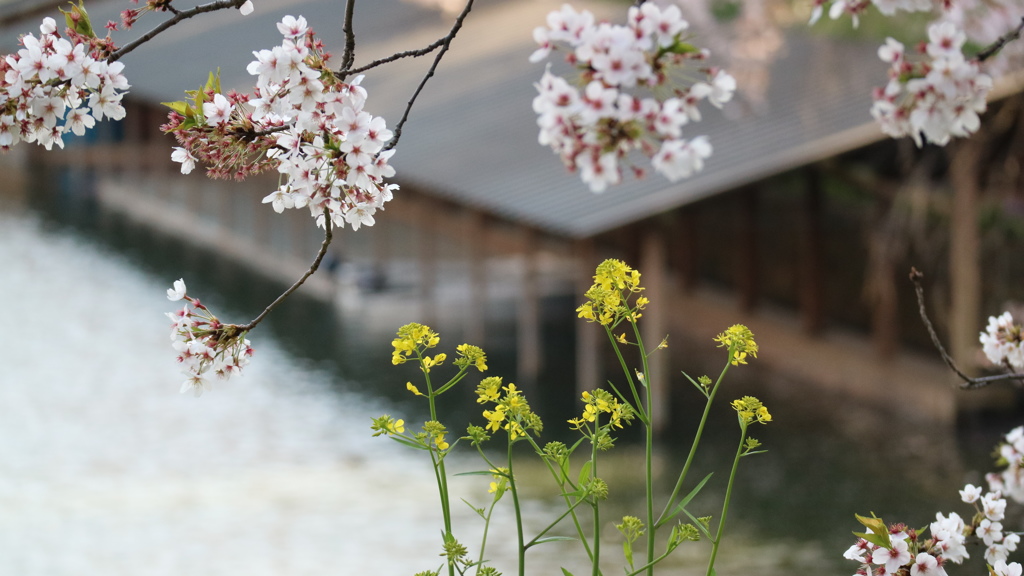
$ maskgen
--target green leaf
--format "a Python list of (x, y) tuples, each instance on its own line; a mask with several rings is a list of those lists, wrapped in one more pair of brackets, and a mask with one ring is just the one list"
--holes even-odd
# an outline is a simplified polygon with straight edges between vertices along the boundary
[(682, 511), (689, 517), (697, 529), (706, 537), (714, 543), (714, 537), (710, 533), (708, 527), (691, 513), (687, 510), (683, 509)]
[(460, 499), (475, 512), (479, 516), (486, 521), (487, 519), (485, 514), (485, 510), (482, 508), (477, 508), (464, 498)]
[(590, 477), (590, 472), (592, 467), (593, 461), (588, 460), (582, 466), (578, 476), (577, 486), (582, 486)]
[(388, 436), (393, 440), (399, 443), (416, 449), (423, 450), (429, 450), (429, 448), (419, 443), (403, 438), (396, 436)]
[(678, 507), (680, 510), (686, 506), (700, 491), (703, 487), (706, 484), (713, 474), (713, 472), (706, 475), (679, 503)]
[(561, 568), (563, 575), (564, 576), (574, 576), (573, 574), (564, 568)]
[(161, 104), (170, 108), (177, 113), (187, 117), (190, 114), (186, 113), (190, 110), (188, 103), (181, 101), (177, 101), (175, 102), (162, 102)]
[(854, 532), (854, 535), (867, 541), (890, 550), (892, 549), (892, 545), (887, 527), (882, 519), (876, 517), (872, 514), (871, 518), (865, 517), (855, 514), (856, 519), (870, 531), (862, 534)]
[(496, 474), (490, 471), (472, 471), (468, 472), (463, 472), (454, 474), (453, 476), (479, 476), (477, 475), (492, 476)]
[(533, 545), (545, 543), (549, 542), (562, 541), (572, 541), (574, 542), (578, 540), (572, 537), (560, 536), (553, 536), (551, 537), (547, 537), (536, 540), (532, 543)]
[(205, 90), (209, 91), (213, 91), (215, 93), (222, 93), (220, 79), (220, 71), (219, 67), (215, 73), (210, 71), (208, 78), (205, 88)]

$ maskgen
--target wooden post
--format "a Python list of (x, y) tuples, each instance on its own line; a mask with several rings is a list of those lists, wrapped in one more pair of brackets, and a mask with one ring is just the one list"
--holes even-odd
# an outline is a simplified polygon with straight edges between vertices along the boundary
[(757, 259), (757, 190), (753, 186), (740, 191), (737, 200), (739, 204), (737, 223), (738, 228), (736, 236), (738, 240), (736, 259), (736, 284), (740, 311), (749, 312), (756, 306), (758, 286)]
[(823, 203), (820, 176), (815, 167), (804, 168), (806, 187), (800, 213), (801, 224), (799, 242), (799, 268), (798, 299), (801, 323), (801, 327), (806, 334), (812, 335), (820, 333), (824, 326), (823, 307), (822, 257), (824, 237), (822, 233)]
[(685, 292), (690, 292), (697, 285), (698, 275), (698, 243), (696, 205), (690, 204), (676, 211), (674, 221), (672, 239), (673, 250), (670, 251), (671, 267), (675, 269), (678, 275), (680, 288)]
[(476, 345), (483, 346), (485, 341), (486, 312), (487, 308), (487, 289), (488, 283), (486, 266), (488, 255), (486, 221), (486, 216), (480, 211), (471, 209), (468, 214), (465, 243), (468, 247), (467, 255), (469, 272), (469, 308), (464, 319), (464, 330), (466, 342)]
[[(666, 252), (664, 234), (656, 226), (645, 234), (642, 241), (641, 263), (638, 269), (642, 272), (641, 285), (645, 287), (644, 293), (650, 301), (640, 321), (640, 328), (646, 350), (651, 351), (667, 334), (667, 324), (666, 319), (669, 306), (665, 284), (665, 268)], [(648, 361), (648, 369), (647, 380), (649, 384), (648, 392), (651, 396), (651, 416), (655, 433), (661, 432), (667, 423), (668, 411), (670, 403), (668, 361), (670, 357), (667, 351), (662, 350), (653, 352)]]
[[(600, 384), (601, 367), (599, 359), (598, 348), (601, 343), (601, 328), (598, 324), (576, 319), (576, 388), (579, 393), (597, 388)], [(583, 294), (592, 286), (595, 269), (598, 263), (593, 238), (578, 240), (574, 246), (576, 265), (575, 293), (579, 302), (583, 302)]]
[(532, 228), (522, 228), (522, 248), (520, 256), (522, 263), (521, 287), (517, 313), (517, 377), (524, 390), (531, 390), (535, 388), (541, 367), (542, 344), (541, 339), (537, 255), (537, 234)]
[(416, 198), (416, 211), (419, 217), (417, 232), (418, 236), (419, 292), (421, 322), (434, 327), (437, 317), (435, 307), (435, 295), (437, 279), (437, 255), (436, 251), (437, 219), (433, 216), (434, 204), (419, 195)]
[(981, 314), (981, 284), (980, 251), (977, 209), (977, 198), (979, 194), (979, 175), (981, 160), (982, 144), (977, 138), (968, 138), (958, 142), (950, 151), (950, 178), (953, 189), (953, 201), (950, 224), (950, 285), (951, 293), (949, 335), (951, 355), (961, 368), (969, 373), (973, 371), (975, 354), (978, 347), (977, 335), (984, 319)]

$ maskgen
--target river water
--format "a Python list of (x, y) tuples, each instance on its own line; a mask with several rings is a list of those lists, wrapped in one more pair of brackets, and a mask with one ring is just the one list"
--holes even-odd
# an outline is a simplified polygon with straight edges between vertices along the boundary
[[(261, 333), (252, 335), (258, 353), (242, 377), (198, 398), (177, 394), (181, 379), (169, 345), (166, 288), (181, 275), (230, 316), (246, 318), (280, 288), (203, 253), (137, 229), (90, 204), (64, 205), (61, 209), (0, 214), (0, 301), (5, 303), (0, 332), (0, 574), (24, 576), (248, 575), (409, 574), (437, 567), (439, 517), (433, 480), (421, 455), (369, 434), (369, 417), (382, 413), (422, 417), (410, 404), (388, 361), (387, 340), (316, 302), (297, 298)], [(723, 547), (718, 575), (849, 574), (857, 567), (840, 558), (856, 528), (852, 514), (873, 512), (920, 527), (939, 510), (968, 513), (955, 494), (965, 481), (977, 481), (1000, 426), (912, 427), (883, 412), (803, 391), (797, 394), (768, 389), (749, 391), (764, 396), (776, 419), (758, 435), (771, 451), (744, 462), (730, 518), (732, 536)], [(698, 466), (725, 474), (734, 441), (730, 426), (713, 429)], [(558, 543), (531, 553), (531, 574), (557, 574), (559, 564), (583, 573), (582, 563), (567, 560), (573, 545)], [(609, 514), (638, 513), (637, 486), (612, 474), (607, 478), (618, 494)], [(527, 491), (531, 525), (538, 525), (558, 497), (540, 481)], [(701, 574), (705, 547), (680, 548), (668, 574)], [(455, 480), (453, 491), (483, 505), (487, 481), (471, 476)], [(491, 557), (505, 573), (512, 573), (510, 534), (498, 532)], [(637, 470), (637, 449), (625, 444), (606, 470)], [(721, 487), (710, 488), (698, 504), (712, 514), (721, 498)], [(677, 464), (682, 445), (659, 454), (659, 467)], [(452, 459), (454, 470), (478, 469), (468, 457)], [(457, 522), (472, 524), (472, 512), (457, 503)], [(606, 535), (609, 556), (620, 547), (612, 529)]]

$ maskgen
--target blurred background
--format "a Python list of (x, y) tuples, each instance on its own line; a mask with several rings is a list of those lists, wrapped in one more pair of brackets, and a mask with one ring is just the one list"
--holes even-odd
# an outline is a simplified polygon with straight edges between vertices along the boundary
[[(439, 518), (427, 460), (369, 432), (370, 418), (385, 412), (413, 424), (427, 415), (403, 387), (416, 371), (390, 365), (390, 341), (397, 327), (416, 320), (438, 328), (449, 351), (464, 340), (485, 347), (492, 373), (518, 383), (546, 421), (546, 439), (571, 439), (561, 422), (578, 412), (578, 392), (617, 377), (614, 357), (602, 334), (574, 317), (597, 262), (615, 256), (642, 270), (651, 304), (644, 321), (648, 342), (669, 334), (669, 348), (652, 367), (664, 428), (658, 464), (667, 493), (703, 406), (681, 374), (718, 374), (725, 357), (711, 339), (734, 322), (750, 325), (762, 350), (756, 362), (731, 370), (698, 464), (717, 473), (691, 509), (717, 515), (738, 432), (727, 399), (756, 394), (769, 406), (775, 421), (755, 434), (770, 452), (743, 461), (718, 574), (850, 574), (858, 567), (840, 556), (853, 541), (855, 512), (924, 527), (938, 511), (971, 514), (956, 493), (966, 482), (980, 483), (1000, 434), (1019, 423), (1020, 395), (1009, 387), (961, 393), (928, 341), (907, 276), (911, 264), (924, 272), (932, 317), (959, 362), (976, 374), (986, 370), (976, 342), (985, 318), (1013, 305), (1024, 272), (1021, 188), (1021, 98), (1013, 76), (1001, 80), (978, 137), (942, 149), (886, 140), (870, 119), (871, 88), (886, 81), (875, 50), (889, 30), (868, 18), (855, 33), (846, 22), (807, 28), (810, 4), (766, 1), (683, 3), (697, 43), (738, 79), (739, 93), (723, 112), (708, 108), (690, 135), (707, 134), (715, 150), (703, 173), (674, 185), (655, 175), (594, 195), (537, 140), (531, 101), (544, 65), (530, 65), (531, 30), (561, 3), (537, 0), (480, 0), (414, 109), (393, 161), (402, 188), (371, 229), (340, 230), (321, 271), (250, 336), (257, 353), (244, 375), (199, 398), (177, 395), (181, 380), (169, 345), (165, 291), (178, 277), (224, 321), (248, 322), (305, 270), (323, 238), (304, 210), (275, 214), (260, 200), (277, 186), (273, 176), (237, 183), (181, 175), (169, 155), (174, 140), (157, 130), (167, 114), (158, 102), (178, 100), (220, 66), (225, 89), (252, 90), (245, 67), (254, 51), (280, 43), (274, 23), (286, 14), (303, 14), (335, 55), (341, 55), (343, 2), (257, 1), (254, 15), (215, 12), (173, 29), (123, 59), (131, 88), (124, 122), (105, 123), (53, 153), (24, 144), (2, 157), (0, 193), (0, 404), (0, 574), (33, 576), (151, 574), (233, 575), (408, 574), (437, 567)], [(462, 5), (442, 0), (376, 0), (356, 4), (357, 65), (442, 38)], [(367, 75), (368, 111), (394, 124), (430, 62), (409, 58)], [(642, 488), (629, 474), (643, 457), (628, 431), (612, 455), (610, 519), (641, 512)], [(57, 2), (0, 4), (5, 54), (46, 15), (57, 17)], [(572, 544), (550, 544), (529, 557), (531, 575), (582, 569)], [(525, 469), (532, 522), (540, 528), (559, 494), (540, 470)], [(467, 391), (448, 401), (450, 430), (482, 419)], [(679, 548), (667, 573), (702, 574), (704, 547)], [(486, 502), (487, 480), (470, 476), (457, 481), (458, 492), (479, 507)], [(513, 571), (512, 535), (491, 538), (498, 569)], [(480, 526), (468, 508), (460, 508), (463, 540), (472, 550)], [(119, 1), (87, 5), (95, 24), (118, 18)], [(620, 22), (627, 2), (578, 4)], [(458, 471), (481, 467), (468, 454), (454, 458)], [(150, 15), (119, 43), (159, 21)], [(606, 539), (617, 551), (617, 534), (609, 524)]]

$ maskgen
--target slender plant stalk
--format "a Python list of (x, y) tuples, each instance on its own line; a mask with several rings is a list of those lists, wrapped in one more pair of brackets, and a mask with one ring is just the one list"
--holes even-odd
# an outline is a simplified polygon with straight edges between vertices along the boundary
[[(589, 560), (593, 561), (593, 553), (591, 549), (582, 526), (575, 512), (575, 508), (581, 503), (580, 499), (575, 503), (571, 503), (568, 495), (565, 490), (565, 485), (567, 481), (575, 491), (576, 487), (572, 485), (568, 478), (563, 476), (561, 472), (561, 466), (557, 472), (550, 462), (542, 456), (541, 458), (545, 463), (549, 470), (553, 478), (559, 486), (560, 491), (567, 508), (570, 512), (576, 532), (586, 552)], [(544, 453), (531, 436), (527, 435), (527, 439), (539, 455)]]
[(518, 543), (518, 572), (519, 576), (525, 576), (525, 557), (526, 547), (524, 543), (524, 536), (521, 509), (513, 469), (513, 463), (512, 452), (513, 442), (509, 433), (507, 459), (508, 475), (510, 490), (512, 494), (515, 513)]
[(714, 565), (718, 550), (723, 537), (727, 514), (731, 498), (731, 494), (733, 487), (739, 461), (743, 453), (744, 443), (746, 436), (747, 428), (747, 424), (740, 419), (741, 434), (740, 439), (730, 474), (722, 510), (719, 520), (718, 529), (714, 540), (711, 554), (709, 560), (706, 576), (712, 576), (714, 569)]
[[(600, 556), (600, 515), (599, 504), (591, 495), (591, 503), (593, 511), (593, 536), (594, 540), (593, 547), (592, 570), (592, 576), (600, 576), (600, 570), (599, 566)], [(597, 450), (596, 431), (591, 440), (592, 448), (590, 476), (595, 479), (597, 478)], [(597, 422), (595, 419), (595, 431), (597, 427)]]
[(667, 503), (658, 520), (656, 525), (660, 526), (667, 522), (670, 517), (670, 512), (676, 501), (689, 471), (691, 465), (693, 461), (705, 427), (714, 398), (731, 364), (731, 353), (728, 360), (708, 396), (704, 411), (685, 463)]

